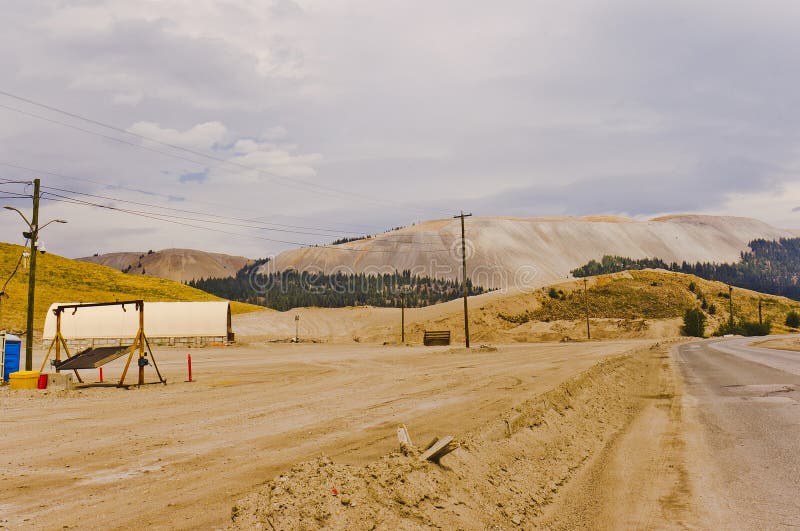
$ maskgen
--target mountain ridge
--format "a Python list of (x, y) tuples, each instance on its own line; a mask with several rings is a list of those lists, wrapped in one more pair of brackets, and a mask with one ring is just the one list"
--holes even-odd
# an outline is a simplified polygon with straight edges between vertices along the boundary
[(132, 252), (115, 252), (95, 255), (95, 256), (78, 258), (75, 260), (108, 266), (128, 274), (136, 274), (157, 277), (180, 282), (186, 282), (203, 278), (223, 278), (235, 276), (238, 271), (254, 261), (245, 257), (191, 249), (171, 248), (158, 251)]
[[(776, 228), (760, 220), (744, 217), (683, 214), (643, 220), (606, 216), (528, 218), (492, 216), (466, 218), (468, 274), (474, 283), (489, 288), (519, 287), (531, 289), (572, 278), (570, 271), (606, 254), (643, 258), (659, 258), (667, 262), (735, 262), (751, 240), (762, 238), (769, 240), (797, 236), (797, 231)], [(416, 274), (440, 278), (455, 279), (461, 277), (460, 248), (460, 221), (456, 219), (437, 219), (336, 246), (312, 247), (284, 251), (263, 267), (261, 271), (306, 270), (316, 268), (326, 274), (337, 272), (376, 273), (410, 270)]]

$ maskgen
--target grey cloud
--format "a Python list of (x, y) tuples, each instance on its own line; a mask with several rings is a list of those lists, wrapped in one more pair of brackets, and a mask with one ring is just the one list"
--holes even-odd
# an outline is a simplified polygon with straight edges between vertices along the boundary
[[(207, 167), (131, 149), (0, 111), (0, 158), (149, 191), (146, 202), (181, 197), (186, 208), (334, 226), (339, 222), (387, 228), (466, 207), (483, 214), (514, 215), (620, 213), (643, 216), (670, 211), (707, 211), (724, 206), (730, 194), (780, 193), (795, 181), (800, 109), (794, 90), (800, 80), (800, 57), (793, 53), (800, 41), (795, 25), (800, 9), (788, 1), (743, 2), (633, 1), (567, 3), (541, 0), (506, 2), (501, 10), (482, 2), (270, 2), (255, 10), (239, 4), (220, 14), (198, 10), (186, 18), (169, 2), (163, 2), (161, 16), (143, 16), (124, 3), (110, 1), (87, 5), (110, 5), (118, 21), (102, 30), (55, 34), (35, 30), (39, 22), (70, 3), (8, 2), (0, 34), (0, 67), (7, 75), (4, 88), (127, 127), (141, 120), (182, 131), (204, 122), (218, 121), (230, 128), (231, 138), (215, 152), (226, 155), (236, 139), (259, 139), (278, 129), (289, 153), (322, 155), (307, 163), (314, 168), (303, 180), (353, 193), (335, 197), (265, 181), (238, 182), (217, 166), (202, 187), (181, 185)], [(282, 248), (280, 244), (156, 225), (156, 231), (130, 243), (150, 248), (178, 243), (254, 256)], [(71, 255), (87, 245), (82, 234), (67, 235), (62, 251)], [(399, 206), (381, 209), (358, 199), (359, 194), (389, 198)], [(73, 189), (90, 192), (104, 189), (88, 183), (68, 182)], [(108, 216), (109, 228), (141, 222)], [(72, 210), (72, 217), (87, 222), (97, 213)], [(142, 195), (117, 189), (112, 195), (142, 200)]]

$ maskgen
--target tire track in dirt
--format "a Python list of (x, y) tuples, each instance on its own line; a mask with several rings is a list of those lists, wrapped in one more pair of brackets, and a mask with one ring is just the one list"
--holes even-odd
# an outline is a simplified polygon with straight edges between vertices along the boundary
[[(461, 448), (442, 459), (440, 466), (418, 460), (415, 454), (394, 453), (362, 466), (336, 463), (325, 457), (299, 464), (266, 484), (257, 492), (237, 502), (232, 511), (232, 528), (295, 529), (411, 529), (433, 527), (471, 529), (524, 527), (573, 528), (664, 527), (666, 522), (679, 522), (691, 517), (691, 494), (682, 465), (680, 395), (664, 345), (656, 345), (601, 362), (550, 391), (536, 397), (457, 440)], [(629, 511), (637, 503), (641, 510)]]

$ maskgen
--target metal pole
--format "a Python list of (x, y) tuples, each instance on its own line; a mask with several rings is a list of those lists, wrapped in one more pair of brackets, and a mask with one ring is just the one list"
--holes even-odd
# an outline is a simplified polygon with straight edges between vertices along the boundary
[(762, 305), (762, 299), (759, 298), (758, 304), (759, 320), (759, 324), (762, 325), (763, 325)]
[(589, 314), (588, 295), (588, 290), (587, 286), (589, 281), (584, 277), (584, 297), (585, 305), (586, 321), (587, 335), (587, 339), (591, 339), (590, 328), (590, 318)]
[(405, 320), (404, 316), (405, 312), (405, 298), (404, 294), (401, 294), (401, 344), (405, 344)]
[(733, 333), (734, 324), (733, 307), (733, 301), (732, 297), (733, 287), (729, 285), (729, 313), (730, 311), (729, 324), (730, 328), (729, 333)]
[(142, 361), (145, 357), (145, 347), (144, 340), (145, 342), (144, 325), (144, 303), (142, 302), (139, 308), (139, 356), (138, 385), (140, 386), (144, 384), (144, 366)]
[(473, 214), (465, 214), (462, 210), (459, 215), (454, 218), (461, 218), (461, 237), (462, 259), (463, 287), (464, 322), (465, 336), (465, 344), (466, 348), (470, 348), (468, 308), (468, 294), (466, 257), (465, 228), (465, 217), (469, 217)]
[(702, 311), (698, 310), (696, 315), (697, 325), (697, 329), (700, 337), (704, 336), (704, 330), (701, 330), (701, 312)]
[(34, 315), (37, 247), (40, 188), (40, 179), (36, 178), (34, 181), (33, 204), (33, 211), (32, 220), (30, 228), (30, 263), (28, 293), (26, 342), (25, 366), (27, 371), (32, 371)]

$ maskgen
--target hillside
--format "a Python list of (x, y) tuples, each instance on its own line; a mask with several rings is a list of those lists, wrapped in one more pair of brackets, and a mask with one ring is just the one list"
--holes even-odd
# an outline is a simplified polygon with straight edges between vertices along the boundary
[(167, 249), (159, 251), (129, 252), (118, 252), (89, 257), (79, 258), (78, 260), (107, 266), (130, 274), (152, 276), (180, 282), (186, 282), (203, 278), (223, 278), (235, 276), (238, 271), (251, 262), (248, 258), (188, 249)]
[[(170, 280), (138, 275), (127, 275), (109, 267), (72, 260), (48, 253), (37, 257), (37, 281), (35, 321), (35, 330), (42, 330), (46, 311), (52, 302), (94, 302), (141, 298), (147, 301), (194, 301), (221, 300), (215, 296)], [(24, 331), (27, 300), (28, 270), (21, 268), (6, 289), (7, 296), (0, 303), (0, 329), (18, 332)], [(23, 250), (22, 246), (0, 243), (0, 287), (11, 274)], [(261, 308), (239, 303), (232, 303), (232, 311), (236, 313), (260, 310)]]
[(653, 268), (666, 269), (695, 275), (708, 280), (715, 280), (740, 287), (800, 300), (800, 279), (797, 274), (800, 269), (800, 238), (782, 238), (778, 240), (755, 240), (749, 243), (750, 251), (743, 252), (739, 261), (732, 263), (675, 263), (669, 264), (657, 259), (632, 259), (625, 257), (604, 255), (600, 261), (593, 260), (572, 272), (575, 277), (590, 276), (628, 270)]
[[(729, 317), (728, 289), (724, 283), (707, 281), (691, 275), (657, 270), (644, 270), (597, 276), (588, 279), (591, 322), (593, 339), (630, 338), (662, 338), (679, 336), (684, 310), (699, 307), (703, 298), (716, 309), (715, 315), (709, 315), (705, 334), (710, 334)], [(470, 298), (470, 328), (472, 343), (580, 340), (586, 337), (583, 281), (571, 280), (527, 293), (495, 291)], [(300, 339), (339, 342), (399, 342), (400, 310), (388, 308), (354, 307), (333, 309), (307, 308), (266, 314), (237, 316), (233, 322), (240, 338), (256, 340), (284, 340), (295, 335), (295, 316), (299, 316)], [(455, 300), (429, 307), (405, 310), (407, 342), (419, 344), (424, 330), (450, 330), (455, 344), (463, 341), (462, 301)], [(786, 315), (791, 309), (800, 310), (800, 303), (783, 297), (764, 295), (744, 289), (734, 289), (734, 314), (736, 319), (757, 320), (758, 299), (763, 299), (763, 318), (773, 320), (773, 333), (789, 332), (783, 325)]]
[[(791, 231), (778, 229), (757, 220), (746, 218), (685, 215), (639, 221), (616, 217), (546, 218), (473, 217), (466, 221), (466, 236), (469, 241), (468, 248), (475, 250), (468, 261), (468, 274), (474, 283), (489, 288), (520, 286), (539, 287), (571, 278), (570, 271), (604, 255), (616, 255), (634, 258), (659, 258), (667, 262), (735, 262), (751, 240), (762, 238), (769, 240), (795, 236)], [(456, 219), (430, 221), (378, 235), (368, 239), (335, 246), (290, 250), (278, 255), (271, 266), (272, 271), (318, 267), (325, 272), (387, 272), (411, 270), (420, 275), (453, 279), (460, 273), (459, 255), (450, 251), (460, 246), (460, 222)]]

